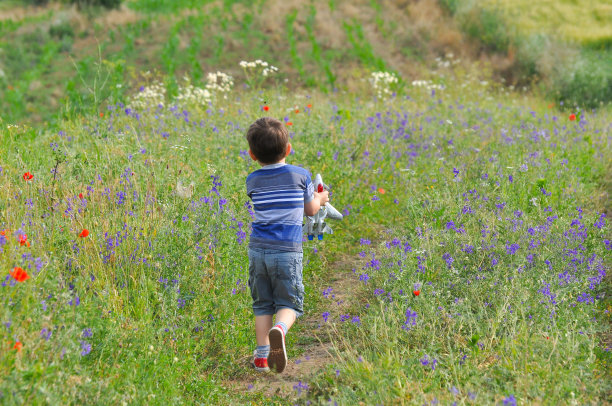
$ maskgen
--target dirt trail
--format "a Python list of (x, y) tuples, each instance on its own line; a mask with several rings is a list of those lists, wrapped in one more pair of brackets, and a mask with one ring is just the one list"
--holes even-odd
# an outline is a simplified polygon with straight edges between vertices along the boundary
[[(283, 397), (288, 400), (293, 400), (305, 391), (305, 385), (318, 373), (333, 361), (333, 346), (329, 339), (331, 329), (330, 325), (323, 322), (321, 314), (307, 314), (297, 322), (302, 326), (299, 333), (302, 344), (296, 344), (301, 351), (300, 357), (289, 359), (285, 371), (280, 374), (273, 373), (263, 374), (255, 372), (250, 365), (252, 356), (246, 356), (240, 361), (249, 372), (239, 379), (226, 382), (227, 386), (237, 390), (258, 392), (270, 397), (276, 395)], [(357, 260), (346, 257), (328, 265), (329, 268), (334, 270), (333, 277), (326, 281), (325, 285), (318, 288), (324, 289), (328, 287), (333, 288), (327, 297), (333, 301), (333, 305), (329, 310), (331, 319), (337, 320), (340, 314), (346, 313), (352, 304), (353, 292), (358, 281), (351, 270), (357, 266)]]

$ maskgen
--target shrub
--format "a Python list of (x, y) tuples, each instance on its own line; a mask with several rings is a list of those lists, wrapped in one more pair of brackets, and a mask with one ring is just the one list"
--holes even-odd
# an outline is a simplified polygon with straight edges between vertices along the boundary
[(60, 39), (67, 37), (69, 38), (73, 38), (75, 34), (73, 29), (69, 22), (64, 22), (57, 24), (49, 26), (49, 32), (50, 36)]
[(554, 77), (552, 83), (552, 91), (558, 100), (571, 105), (577, 105), (588, 108), (592, 108), (612, 102), (612, 70), (609, 69), (612, 64), (612, 52), (600, 52), (585, 50), (573, 61), (558, 72), (558, 76)]

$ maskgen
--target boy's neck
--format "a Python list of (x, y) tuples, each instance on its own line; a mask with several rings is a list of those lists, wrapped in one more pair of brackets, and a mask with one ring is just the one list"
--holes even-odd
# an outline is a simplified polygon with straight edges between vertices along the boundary
[(285, 160), (287, 160), (284, 158), (279, 161), (275, 163), (268, 164), (264, 164), (258, 161), (258, 162), (260, 165), (260, 166), (264, 167), (272, 165), (285, 164), (286, 164)]

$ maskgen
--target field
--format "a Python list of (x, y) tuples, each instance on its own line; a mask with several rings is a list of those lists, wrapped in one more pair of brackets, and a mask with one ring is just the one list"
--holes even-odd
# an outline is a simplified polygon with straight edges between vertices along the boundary
[[(355, 93), (318, 94), (289, 92), (257, 69), (247, 68), (251, 82), (266, 80), (263, 88), (230, 90), (210, 87), (208, 103), (198, 99), (204, 92), (183, 86), (173, 101), (154, 82), (146, 84), (129, 99), (81, 120), (63, 121), (60, 132), (42, 132), (22, 126), (5, 126), (2, 131), (0, 261), (7, 274), (2, 283), (1, 390), (4, 403), (185, 403), (220, 404), (286, 402), (393, 404), (457, 401), (464, 404), (521, 403), (599, 403), (609, 395), (609, 300), (605, 296), (611, 246), (609, 229), (610, 117), (606, 111), (577, 111), (572, 117), (541, 101), (483, 82), (451, 65), (436, 71), (436, 83), (414, 83), (395, 90), (382, 83)], [(304, 243), (307, 313), (288, 336), (291, 364), (288, 375), (258, 376), (247, 365), (254, 346), (246, 254), (250, 215), (243, 179), (256, 165), (246, 156), (245, 127), (264, 113), (283, 119), (290, 130), (295, 152), (288, 161), (322, 173), (333, 189), (332, 202), (347, 215), (326, 240)], [(16, 266), (30, 277), (20, 283)]]
[[(526, 84), (525, 66), (510, 71), (531, 34), (527, 12), (516, 37), (493, 28), (504, 27), (501, 1), (477, 10), (460, 1), (381, 2), (369, 1), (315, 3), (216, 1), (157, 1), (132, 0), (119, 10), (77, 9), (54, 3), (35, 9), (20, 8), (18, 1), (0, 4), (1, 55), (0, 74), (0, 372), (0, 404), (277, 404), (370, 405), (455, 404), (459, 405), (602, 404), (612, 403), (610, 312), (612, 153), (612, 110), (598, 95), (607, 93), (609, 72), (596, 76), (610, 54), (605, 41), (581, 45), (577, 52), (597, 62), (577, 68), (575, 77), (594, 83), (570, 82), (565, 91), (592, 92), (594, 98), (581, 104)], [(332, 189), (331, 202), (345, 216), (323, 240), (304, 241), (305, 313), (287, 335), (289, 364), (284, 374), (257, 374), (249, 365), (255, 344), (248, 276), (247, 250), (253, 210), (245, 189), (245, 177), (259, 166), (249, 158), (245, 130), (262, 115), (276, 117), (288, 126), (293, 150), (287, 162), (321, 174)], [(470, 25), (472, 15), (488, 16), (490, 25)]]

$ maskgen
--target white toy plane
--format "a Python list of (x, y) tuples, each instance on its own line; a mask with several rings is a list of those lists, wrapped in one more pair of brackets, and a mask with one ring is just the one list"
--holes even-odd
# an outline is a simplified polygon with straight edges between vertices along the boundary
[[(324, 221), (326, 217), (335, 220), (343, 220), (343, 215), (339, 212), (328, 202), (313, 216), (306, 216), (306, 221), (303, 227), (303, 232), (307, 234), (308, 240), (313, 240), (316, 233), (318, 240), (322, 240), (324, 232), (325, 233), (333, 234), (333, 230)], [(325, 190), (329, 191), (330, 189), (327, 185), (323, 183), (321, 175), (317, 174), (315, 178), (314, 184), (319, 194)]]

